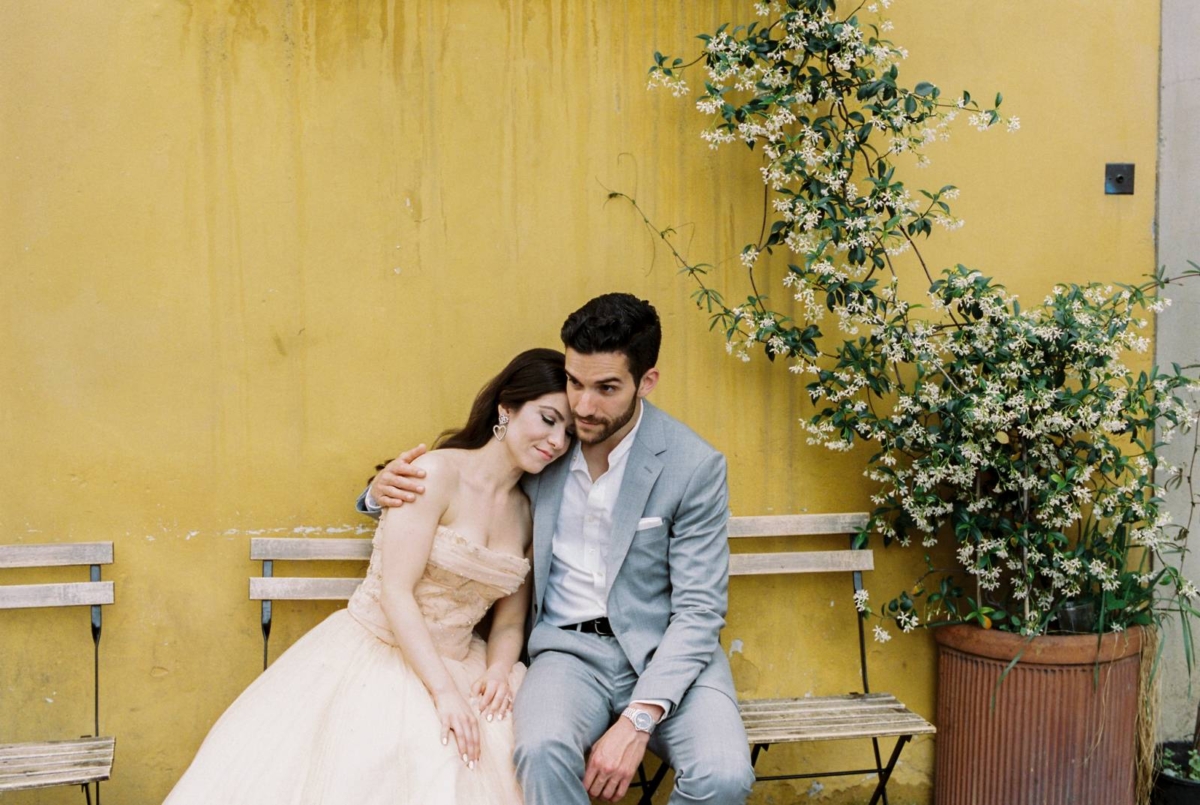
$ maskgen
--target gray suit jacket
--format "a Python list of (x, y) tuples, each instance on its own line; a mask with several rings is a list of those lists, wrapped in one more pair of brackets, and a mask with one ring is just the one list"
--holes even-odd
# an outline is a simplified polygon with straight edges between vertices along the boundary
[[(632, 700), (667, 700), (677, 706), (691, 685), (711, 687), (736, 700), (729, 664), (718, 640), (727, 609), (728, 563), (727, 525), (729, 516), (725, 458), (683, 424), (643, 400), (642, 421), (632, 445), (613, 517), (612, 543), (609, 548), (607, 613), (615, 635), (638, 677)], [(533, 566), (535, 585), (531, 615), (534, 632), (529, 649), (536, 661), (536, 629), (554, 628), (540, 621), (552, 554), (551, 546), (570, 462), (562, 459), (537, 476), (527, 476), (524, 485), (534, 512)]]

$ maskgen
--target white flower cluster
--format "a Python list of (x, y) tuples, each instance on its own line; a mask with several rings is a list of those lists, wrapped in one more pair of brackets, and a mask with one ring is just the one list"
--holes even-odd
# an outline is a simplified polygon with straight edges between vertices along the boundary
[(860, 589), (855, 591), (853, 597), (856, 610), (860, 613), (863, 613), (868, 611), (867, 603), (869, 595), (867, 589)]
[(682, 76), (676, 75), (668, 75), (661, 70), (656, 70), (651, 72), (648, 82), (647, 89), (651, 90), (661, 87), (669, 89), (674, 97), (681, 97), (689, 93), (690, 89), (686, 81)]

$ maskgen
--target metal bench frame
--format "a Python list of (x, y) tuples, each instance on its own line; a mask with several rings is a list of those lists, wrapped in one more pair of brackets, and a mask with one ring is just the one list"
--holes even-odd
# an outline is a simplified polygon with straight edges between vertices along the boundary
[(100, 781), (110, 779), (116, 741), (111, 737), (99, 737), (99, 647), (102, 628), (102, 606), (114, 603), (113, 581), (101, 581), (100, 566), (113, 563), (113, 542), (0, 545), (0, 569), (74, 566), (89, 565), (89, 582), (0, 585), (0, 610), (68, 606), (91, 606), (90, 622), (93, 645), (93, 698), (94, 734), (80, 739), (8, 744), (0, 744), (0, 792), (64, 785), (80, 785), (89, 804), (92, 800), (90, 787), (94, 784), (96, 805), (100, 805)]

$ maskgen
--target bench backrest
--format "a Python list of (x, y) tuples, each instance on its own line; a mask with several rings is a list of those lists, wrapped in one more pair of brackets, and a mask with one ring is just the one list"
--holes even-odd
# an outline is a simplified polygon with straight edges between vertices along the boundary
[(112, 604), (114, 600), (113, 582), (99, 580), (99, 566), (113, 563), (113, 542), (46, 544), (22, 544), (0, 545), (0, 569), (91, 565), (91, 580), (87, 582), (53, 583), (22, 585), (0, 585), (0, 609), (71, 606), (100, 605)]
[[(252, 538), (250, 559), (263, 561), (263, 576), (250, 578), (250, 599), (262, 601), (262, 628), (264, 639), (264, 670), (268, 662), (268, 643), (272, 620), (271, 600), (348, 600), (361, 581), (359, 577), (322, 578), (302, 577), (273, 577), (273, 561), (368, 561), (373, 544), (370, 538), (328, 539), (291, 538)], [(862, 588), (861, 572), (873, 569), (873, 553), (868, 549), (823, 551), (815, 550), (753, 553), (739, 552), (730, 556), (730, 576), (843, 572), (852, 572), (855, 591)], [(774, 537), (845, 535), (852, 538), (864, 528), (868, 520), (867, 513), (841, 513), (730, 517), (729, 540)], [(859, 637), (864, 689), (867, 685), (864, 637), (860, 618)]]
[(263, 577), (250, 577), (250, 600), (347, 600), (361, 581), (361, 577), (325, 578), (273, 578), (273, 561), (324, 561), (331, 560), (368, 561), (371, 551), (371, 540), (367, 538), (335, 539), (281, 538), (253, 538), (251, 542), (250, 559), (264, 561)]
[[(753, 553), (739, 552), (730, 556), (730, 576), (778, 574), (842, 572), (860, 572), (873, 569), (873, 553), (867, 549), (848, 549), (832, 551), (819, 551), (815, 550)], [(830, 535), (844, 535), (852, 537), (864, 528), (868, 520), (867, 513), (847, 513), (731, 517), (729, 525), (729, 539)]]
[[(779, 537), (828, 536), (839, 535), (848, 537), (852, 548), (827, 552), (817, 550), (749, 553), (740, 551), (730, 556), (730, 575), (734, 577), (751, 575), (850, 572), (853, 589), (856, 593), (863, 589), (862, 572), (873, 569), (873, 553), (870, 549), (853, 547), (858, 542), (857, 537), (865, 528), (869, 520), (868, 513), (845, 513), (735, 517), (731, 518), (729, 528), (730, 539)], [(860, 672), (864, 694), (870, 692), (864, 623), (860, 616), (857, 623)]]
[(89, 581), (82, 582), (0, 585), (0, 610), (48, 607), (91, 606), (91, 632), (93, 641), (94, 703), (94, 735), (99, 736), (99, 672), (98, 651), (102, 628), (102, 605), (114, 604), (114, 586), (112, 581), (101, 581), (100, 566), (114, 563), (113, 542), (88, 543), (36, 544), (14, 544), (0, 545), (0, 569), (89, 566)]
[[(252, 538), (249, 558), (264, 562), (263, 576), (250, 578), (250, 600), (347, 600), (362, 579), (357, 577), (325, 578), (298, 577), (280, 578), (273, 576), (273, 561), (367, 561), (371, 553), (371, 539)], [(838, 550), (733, 554), (729, 563), (732, 576), (873, 570), (873, 555), (871, 550)], [(830, 535), (855, 535), (864, 527), (869, 517), (866, 513), (731, 517), (729, 524), (729, 539), (786, 536)]]
[(261, 601), (261, 627), (263, 638), (263, 669), (267, 668), (269, 661), (269, 641), (273, 618), (272, 602), (278, 600), (348, 600), (361, 581), (361, 577), (320, 578), (302, 577), (274, 577), (274, 561), (368, 561), (371, 553), (372, 543), (370, 538), (251, 538), (250, 559), (263, 562), (263, 575), (249, 578), (249, 599)]

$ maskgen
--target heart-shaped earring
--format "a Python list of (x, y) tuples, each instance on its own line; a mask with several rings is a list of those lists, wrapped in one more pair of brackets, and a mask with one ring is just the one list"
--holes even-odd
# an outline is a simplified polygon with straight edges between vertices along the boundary
[(509, 418), (506, 414), (500, 413), (498, 424), (493, 427), (493, 434), (498, 441), (503, 441), (506, 435)]

